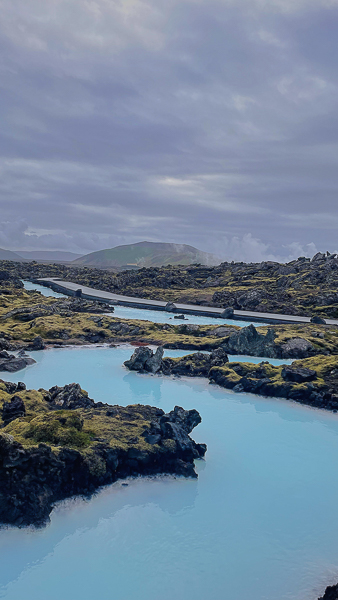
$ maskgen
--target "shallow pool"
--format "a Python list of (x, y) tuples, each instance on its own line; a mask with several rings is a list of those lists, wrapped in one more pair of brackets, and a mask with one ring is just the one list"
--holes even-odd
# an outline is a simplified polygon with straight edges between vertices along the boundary
[(197, 379), (178, 379), (136, 374), (125, 370), (121, 363), (131, 355), (131, 347), (58, 349), (34, 353), (38, 363), (16, 374), (3, 374), (4, 380), (23, 381), (35, 388), (79, 381), (94, 399), (119, 404), (150, 403), (169, 411), (176, 404), (201, 411), (202, 423), (194, 431), (195, 441), (208, 443), (206, 461), (197, 461), (198, 481), (167, 477), (131, 480), (127, 488), (117, 483), (105, 489), (89, 501), (74, 500), (63, 503), (52, 513), (51, 525), (39, 531), (9, 529), (0, 532), (0, 598), (7, 600), (209, 600), (315, 600), (328, 584), (338, 580), (338, 527), (337, 512), (338, 490), (337, 464), (338, 450), (338, 416), (285, 401), (232, 393)]

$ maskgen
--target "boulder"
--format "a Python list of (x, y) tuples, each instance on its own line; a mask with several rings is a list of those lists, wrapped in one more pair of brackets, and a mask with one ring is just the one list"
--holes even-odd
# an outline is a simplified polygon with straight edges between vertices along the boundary
[(183, 334), (198, 334), (200, 330), (200, 326), (196, 324), (183, 324), (179, 326), (178, 327), (178, 333)]
[(305, 358), (311, 356), (315, 350), (313, 345), (307, 339), (301, 338), (295, 337), (297, 338), (292, 338), (285, 343), (281, 345), (281, 358)]
[(311, 323), (318, 324), (326, 324), (326, 321), (322, 318), (318, 316), (314, 316), (310, 318)]
[(174, 319), (179, 319), (184, 320), (187, 318), (183, 315), (185, 314), (178, 314), (180, 315), (176, 315), (175, 314)]
[(150, 372), (154, 374), (158, 372), (160, 370), (164, 351), (163, 347), (159, 346), (156, 350), (156, 351), (145, 363), (144, 367), (145, 371)]
[(318, 377), (315, 371), (308, 368), (295, 367), (291, 366), (287, 366), (282, 369), (282, 376), (284, 380), (299, 383), (307, 382), (312, 381)]
[(69, 409), (71, 410), (79, 408), (92, 408), (95, 404), (94, 400), (88, 397), (87, 393), (82, 390), (80, 384), (72, 383), (61, 387), (55, 386), (49, 389), (49, 391), (45, 398), (50, 404), (52, 408), (59, 409)]
[(324, 253), (319, 252), (315, 254), (312, 259), (311, 262), (315, 262), (320, 261), (325, 259), (326, 257), (325, 253)]
[(177, 309), (176, 305), (172, 302), (167, 302), (167, 303), (164, 310), (168, 312), (175, 312)]
[(26, 412), (25, 405), (22, 399), (18, 396), (13, 396), (9, 402), (4, 402), (2, 412), (2, 417), (5, 426), (12, 421), (17, 418), (25, 416)]
[(244, 354), (274, 358), (278, 356), (278, 351), (275, 342), (275, 333), (273, 329), (268, 329), (267, 335), (260, 334), (252, 324), (247, 327), (241, 328), (238, 332), (232, 333), (227, 341), (224, 345), (224, 349), (231, 354)]
[(228, 307), (224, 309), (220, 316), (225, 319), (232, 319), (234, 316), (234, 310), (232, 307)]
[(161, 368), (162, 364), (163, 353), (164, 353), (163, 347), (159, 346), (154, 354), (151, 349), (147, 347), (137, 347), (132, 356), (129, 360), (124, 362), (124, 364), (128, 369), (133, 370), (140, 372), (149, 372), (154, 374), (158, 372)]
[(16, 357), (13, 355), (8, 354), (7, 357), (0, 358), (0, 371), (15, 372), (23, 369), (27, 366), (35, 363), (35, 360), (28, 356), (20, 356)]
[(220, 326), (213, 330), (210, 330), (209, 334), (218, 337), (228, 337), (234, 333), (234, 330), (230, 327), (222, 326)]
[(130, 359), (124, 362), (124, 365), (130, 370), (140, 371), (144, 371), (145, 363), (153, 356), (153, 352), (150, 348), (141, 346), (136, 348), (133, 354)]
[(27, 349), (32, 351), (36, 351), (45, 349), (45, 345), (43, 340), (41, 336), (37, 336), (33, 339), (32, 343), (27, 346)]

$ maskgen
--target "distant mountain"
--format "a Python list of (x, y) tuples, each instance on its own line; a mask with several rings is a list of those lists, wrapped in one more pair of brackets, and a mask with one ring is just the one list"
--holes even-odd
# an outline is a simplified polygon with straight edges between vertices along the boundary
[(73, 261), (73, 265), (79, 265), (92, 266), (100, 268), (142, 267), (163, 266), (170, 264), (175, 265), (188, 265), (194, 263), (199, 263), (207, 265), (216, 265), (221, 262), (217, 257), (211, 254), (203, 252), (191, 246), (183, 244), (163, 243), (146, 242), (124, 245), (91, 253)]
[(72, 252), (58, 251), (22, 251), (18, 250), (17, 253), (24, 258), (29, 260), (44, 261), (49, 261), (54, 262), (52, 261), (63, 262), (70, 262), (82, 256), (81, 254), (77, 254)]
[(23, 257), (16, 253), (12, 251), (7, 250), (0, 248), (0, 260), (6, 260), (19, 262), (23, 262)]

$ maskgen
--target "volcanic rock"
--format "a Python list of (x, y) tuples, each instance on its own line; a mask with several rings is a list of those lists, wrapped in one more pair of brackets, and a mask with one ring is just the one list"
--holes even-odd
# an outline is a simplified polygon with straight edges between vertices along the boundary
[(290, 366), (287, 366), (282, 369), (282, 376), (284, 380), (299, 383), (307, 382), (312, 381), (317, 378), (317, 374), (314, 370), (307, 368), (294, 367)]
[(87, 393), (82, 390), (80, 385), (76, 383), (72, 383), (61, 387), (55, 386), (49, 389), (49, 391), (45, 398), (51, 405), (54, 409), (67, 409), (88, 408), (92, 408), (95, 404), (94, 400), (88, 397)]
[(4, 402), (2, 410), (2, 417), (5, 427), (9, 423), (15, 419), (20, 417), (25, 416), (26, 412), (25, 406), (23, 400), (18, 396), (13, 396), (9, 402)]

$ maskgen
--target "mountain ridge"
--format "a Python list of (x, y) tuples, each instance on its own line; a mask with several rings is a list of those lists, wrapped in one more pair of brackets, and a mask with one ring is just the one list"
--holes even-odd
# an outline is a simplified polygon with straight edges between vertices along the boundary
[(113, 248), (103, 250), (90, 253), (77, 259), (72, 262), (73, 265), (91, 266), (109, 268), (133, 267), (137, 268), (146, 267), (159, 267), (169, 265), (187, 265), (195, 263), (199, 263), (212, 266), (222, 262), (217, 257), (209, 253), (203, 252), (192, 246), (184, 244), (179, 244), (159, 242), (150, 242), (145, 241), (132, 244), (121, 245)]

